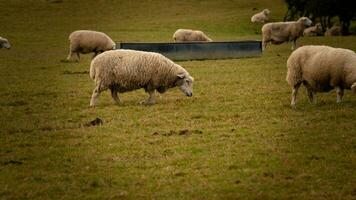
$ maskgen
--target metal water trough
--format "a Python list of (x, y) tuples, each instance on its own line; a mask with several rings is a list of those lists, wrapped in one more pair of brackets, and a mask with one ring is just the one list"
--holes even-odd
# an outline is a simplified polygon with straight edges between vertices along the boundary
[(230, 41), (228, 42), (195, 42), (173, 43), (117, 43), (116, 46), (117, 49), (127, 49), (145, 51), (155, 52), (160, 53), (173, 60), (192, 60), (215, 59), (222, 59), (235, 58), (252, 57), (261, 56), (262, 50), (261, 41)]

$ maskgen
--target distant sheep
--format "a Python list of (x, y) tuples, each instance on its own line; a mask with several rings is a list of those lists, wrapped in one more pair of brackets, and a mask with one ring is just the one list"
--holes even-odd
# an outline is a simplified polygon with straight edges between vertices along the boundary
[(296, 47), (296, 40), (303, 35), (304, 29), (312, 24), (312, 22), (309, 18), (305, 17), (302, 17), (296, 21), (284, 22), (266, 23), (262, 28), (262, 48), (265, 49), (267, 45), (267, 43), (271, 42), (273, 44), (281, 44), (285, 42), (293, 41), (292, 48), (293, 51)]
[(329, 30), (328, 28), (324, 34), (324, 36), (337, 36), (341, 35), (341, 27), (339, 26), (333, 25)]
[(95, 106), (100, 93), (105, 90), (110, 89), (112, 97), (117, 103), (121, 103), (120, 99), (117, 94), (126, 92), (142, 88), (149, 94), (149, 98), (141, 103), (148, 104), (155, 104), (155, 90), (162, 94), (169, 88), (177, 87), (190, 98), (193, 94), (193, 79), (185, 69), (162, 55), (157, 53), (129, 50), (111, 50), (101, 54), (92, 60), (90, 70), (90, 76), (95, 82), (96, 86), (93, 92), (90, 104), (90, 106)]
[(205, 34), (201, 31), (197, 30), (183, 29), (179, 29), (173, 34), (173, 38), (174, 42), (178, 42), (193, 41), (201, 41), (212, 42), (212, 39), (211, 39)]
[(264, 9), (264, 10), (258, 13), (257, 13), (251, 17), (251, 22), (256, 23), (256, 22), (263, 23), (268, 22), (269, 20), (269, 19), (268, 15), (270, 14), (270, 10), (268, 9)]
[(316, 25), (305, 29), (303, 33), (303, 36), (314, 36), (321, 35), (322, 33), (322, 25), (319, 23), (316, 24)]
[(0, 49), (3, 48), (10, 49), (11, 48), (11, 44), (9, 42), (6, 38), (0, 37)]
[(85, 54), (89, 53), (94, 52), (94, 54), (93, 58), (100, 53), (104, 52), (105, 51), (115, 49), (115, 44), (113, 40), (104, 33), (95, 31), (87, 30), (79, 30), (73, 32), (69, 35), (70, 47), (69, 54), (67, 58), (67, 60), (71, 60), (72, 57), (75, 53), (76, 57), (76, 61), (80, 61), (80, 53)]
[(292, 93), (291, 106), (295, 106), (297, 93), (300, 86), (302, 84), (306, 87), (310, 101), (315, 103), (314, 95), (318, 92), (327, 92), (336, 87), (337, 98), (337, 102), (341, 102), (344, 93), (344, 89), (351, 89), (355, 94), (356, 90), (356, 55), (353, 51), (346, 49), (327, 47), (329, 46), (304, 46), (299, 48), (291, 54), (287, 62), (287, 66), (288, 70), (286, 80), (292, 88)]

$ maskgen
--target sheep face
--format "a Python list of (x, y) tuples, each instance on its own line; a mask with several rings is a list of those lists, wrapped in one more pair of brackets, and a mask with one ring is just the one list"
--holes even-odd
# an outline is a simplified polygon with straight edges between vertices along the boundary
[(11, 47), (10, 43), (7, 41), (9, 40), (3, 39), (3, 43), (1, 40), (0, 43), (0, 49), (2, 47), (8, 49), (12, 48)]
[(312, 22), (309, 18), (305, 17), (301, 17), (298, 21), (302, 22), (304, 26), (311, 26), (312, 24)]
[(184, 74), (180, 74), (176, 76), (178, 77), (177, 85), (181, 91), (189, 97), (191, 97), (193, 94), (193, 85), (194, 79), (190, 75)]

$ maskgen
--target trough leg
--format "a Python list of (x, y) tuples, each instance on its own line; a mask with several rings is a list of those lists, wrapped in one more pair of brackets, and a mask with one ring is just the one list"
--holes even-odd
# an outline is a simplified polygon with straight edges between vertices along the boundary
[(342, 100), (344, 94), (344, 90), (342, 88), (338, 87), (336, 87), (337, 99), (337, 103), (340, 103)]
[(119, 97), (118, 94), (117, 90), (114, 88), (112, 88), (110, 89), (112, 97), (117, 104), (122, 104), (122, 102)]
[(152, 91), (147, 91), (147, 92), (149, 95), (149, 97), (145, 100), (139, 103), (146, 105), (151, 105), (156, 103), (155, 97), (154, 90)]
[(90, 104), (91, 107), (95, 106), (97, 103), (97, 98), (99, 97), (101, 90), (100, 92), (99, 87), (96, 87), (93, 91), (91, 99)]
[(294, 87), (293, 85), (292, 91), (291, 106), (294, 107), (295, 107), (296, 101), (298, 90), (301, 84), (302, 83), (300, 83), (296, 84)]

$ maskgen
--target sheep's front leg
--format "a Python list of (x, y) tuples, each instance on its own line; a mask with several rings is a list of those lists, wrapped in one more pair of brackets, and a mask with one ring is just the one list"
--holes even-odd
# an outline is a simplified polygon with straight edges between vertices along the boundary
[(147, 91), (149, 95), (149, 98), (139, 103), (146, 105), (151, 105), (156, 103), (155, 97), (154, 90), (152, 91)]
[(292, 91), (291, 106), (294, 107), (295, 107), (296, 101), (298, 90), (301, 84), (302, 83), (300, 83), (296, 84), (294, 87), (293, 85)]
[(101, 91), (100, 91), (98, 87), (96, 87), (93, 91), (91, 99), (90, 104), (91, 107), (95, 106), (97, 103), (97, 99), (99, 96)]
[(316, 104), (316, 99), (314, 95), (315, 95), (315, 92), (312, 90), (307, 88), (308, 95), (310, 103), (315, 104)]
[(292, 46), (291, 49), (293, 52), (296, 48), (296, 40), (293, 40)]
[(116, 89), (114, 88), (112, 88), (110, 89), (112, 97), (117, 104), (122, 104), (122, 102), (117, 93), (118, 93)]
[(337, 99), (337, 103), (340, 103), (342, 100), (344, 94), (344, 90), (342, 88), (338, 87), (336, 87)]

